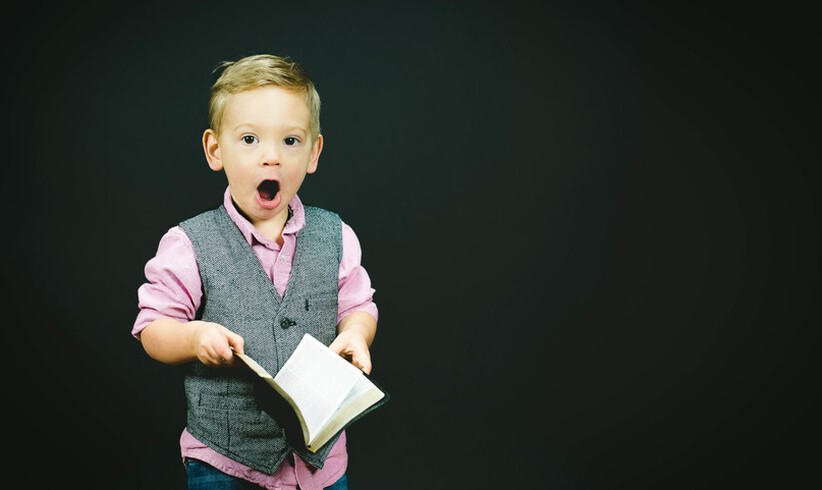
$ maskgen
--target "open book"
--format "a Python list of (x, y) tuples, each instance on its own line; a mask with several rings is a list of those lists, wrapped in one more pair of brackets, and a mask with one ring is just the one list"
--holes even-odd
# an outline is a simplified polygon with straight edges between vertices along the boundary
[(272, 387), (294, 409), (303, 435), (306, 448), (311, 452), (315, 452), (359, 417), (383, 404), (388, 398), (387, 394), (379, 388), (361, 371), (310, 335), (305, 334), (299, 345), (277, 374), (273, 376), (246, 354), (234, 353), (266, 383)]

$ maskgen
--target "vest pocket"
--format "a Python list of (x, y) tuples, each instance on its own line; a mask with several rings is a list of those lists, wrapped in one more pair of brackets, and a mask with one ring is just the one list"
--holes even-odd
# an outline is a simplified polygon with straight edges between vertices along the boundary
[(287, 448), (283, 430), (279, 424), (259, 408), (253, 396), (234, 396), (202, 394), (196, 412), (197, 426), (208, 444), (213, 444), (239, 457), (263, 453), (268, 455), (267, 458), (275, 457)]
[(254, 439), (267, 439), (280, 437), (284, 434), (282, 428), (267, 414), (259, 410), (254, 411), (236, 411), (228, 412), (228, 424), (229, 434), (242, 434), (246, 437)]
[(206, 410), (229, 411), (258, 411), (259, 409), (252, 393), (246, 394), (217, 394), (201, 393), (199, 399), (199, 407)]
[(304, 331), (310, 334), (326, 345), (330, 344), (336, 336), (337, 297), (336, 292), (329, 294), (323, 294), (307, 295), (299, 300), (297, 304), (301, 306), (301, 315), (304, 319)]
[(227, 413), (229, 441), (228, 450), (235, 454), (244, 455), (264, 453), (271, 455), (278, 455), (287, 449), (287, 445), (282, 428), (267, 414), (261, 411), (232, 411)]

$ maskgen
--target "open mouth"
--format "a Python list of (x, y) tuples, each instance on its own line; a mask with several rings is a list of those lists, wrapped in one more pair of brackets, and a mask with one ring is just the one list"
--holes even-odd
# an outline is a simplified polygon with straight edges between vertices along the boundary
[(279, 183), (274, 180), (265, 180), (258, 186), (257, 190), (260, 197), (262, 201), (267, 202), (273, 201), (276, 197), (279, 190)]
[(274, 180), (265, 180), (258, 185), (257, 190), (256, 197), (258, 205), (265, 209), (275, 209), (279, 206), (281, 197), (279, 181)]

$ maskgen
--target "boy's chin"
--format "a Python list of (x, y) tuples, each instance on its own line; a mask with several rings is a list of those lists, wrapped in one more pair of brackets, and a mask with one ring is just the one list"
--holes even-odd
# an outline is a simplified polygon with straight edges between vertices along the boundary
[(234, 202), (235, 206), (240, 213), (254, 225), (262, 221), (268, 221), (277, 218), (285, 210), (287, 210), (287, 206), (282, 206), (281, 200), (278, 194), (277, 205), (271, 206), (270, 203), (260, 202), (259, 196), (249, 202), (248, 201), (242, 206), (238, 205), (237, 201)]

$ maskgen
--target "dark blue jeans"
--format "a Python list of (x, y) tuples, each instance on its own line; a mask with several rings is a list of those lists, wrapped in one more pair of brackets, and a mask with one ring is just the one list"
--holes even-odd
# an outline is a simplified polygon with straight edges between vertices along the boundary
[[(261, 487), (251, 482), (228, 475), (205, 463), (194, 459), (188, 459), (186, 462), (186, 468), (188, 480), (188, 490), (259, 490)], [(329, 487), (324, 487), (328, 490), (348, 490), (346, 474), (342, 477)]]

